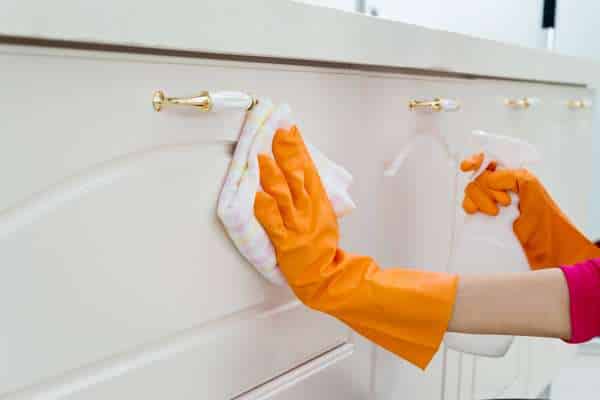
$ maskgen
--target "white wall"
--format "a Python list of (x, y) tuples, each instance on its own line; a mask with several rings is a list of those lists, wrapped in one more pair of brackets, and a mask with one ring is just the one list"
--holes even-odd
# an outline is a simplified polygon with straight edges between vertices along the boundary
[(381, 16), (432, 28), (446, 30), (529, 47), (537, 47), (543, 43), (543, 33), (541, 28), (542, 0), (505, 0), (501, 1), (493, 0), (481, 0), (477, 1), (469, 0), (430, 0), (426, 1), (404, 0), (370, 0), (369, 5), (377, 8)]
[[(531, 47), (544, 46), (543, 33), (541, 29), (542, 0), (505, 0), (501, 1), (493, 0), (481, 0), (477, 1), (469, 0), (430, 0), (426, 1), (408, 0), (367, 0), (367, 10), (374, 8), (378, 11), (380, 17), (394, 19), (413, 24), (486, 38)], [(308, 3), (343, 9), (349, 11), (356, 10), (356, 0), (303, 0)]]
[(557, 10), (557, 21), (556, 44), (557, 51), (569, 55), (594, 58), (600, 61), (600, 42), (597, 38), (600, 28), (599, 17), (600, 19), (600, 1), (596, 0), (559, 0)]
[(315, 5), (328, 7), (335, 8), (347, 11), (355, 11), (356, 9), (355, 4), (356, 6), (356, 0), (294, 0), (306, 3)]

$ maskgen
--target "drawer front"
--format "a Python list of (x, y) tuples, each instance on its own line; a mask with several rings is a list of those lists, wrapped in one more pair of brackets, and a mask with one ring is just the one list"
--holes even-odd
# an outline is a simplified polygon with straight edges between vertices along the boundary
[[(215, 215), (217, 197), (243, 117), (243, 113), (201, 114), (188, 110), (168, 110), (156, 115), (149, 103), (153, 90), (161, 88), (178, 95), (208, 88), (241, 89), (291, 102), (308, 137), (330, 157), (351, 169), (356, 145), (351, 138), (359, 136), (351, 118), (357, 102), (347, 92), (355, 92), (360, 82), (354, 74), (337, 74), (223, 63), (186, 64), (183, 60), (97, 56), (82, 53), (58, 55), (32, 54), (8, 47), (0, 51), (0, 63), (7, 67), (0, 78), (0, 85), (9, 92), (0, 148), (0, 177), (5, 184), (0, 197), (0, 262), (5, 271), (0, 288), (0, 311), (3, 317), (0, 393), (15, 392), (17, 397), (56, 393), (76, 396), (91, 384), (113, 382), (119, 388), (121, 375), (129, 375), (126, 386), (147, 397), (162, 398), (175, 387), (201, 398), (227, 398), (242, 392), (348, 340), (348, 329), (332, 319), (299, 306), (287, 290), (272, 287), (245, 263), (228, 239)], [(359, 211), (343, 222), (348, 229), (365, 224)], [(328, 107), (313, 107), (314, 99), (332, 96), (340, 101)], [(348, 150), (335, 150), (342, 137), (346, 139)]]

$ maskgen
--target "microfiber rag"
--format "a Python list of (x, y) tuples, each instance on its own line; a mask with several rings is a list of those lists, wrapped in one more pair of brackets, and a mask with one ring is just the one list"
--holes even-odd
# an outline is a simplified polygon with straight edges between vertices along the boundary
[[(254, 201), (256, 192), (261, 190), (257, 155), (261, 153), (272, 155), (272, 139), (277, 129), (288, 129), (296, 123), (292, 120), (290, 107), (285, 104), (276, 106), (269, 99), (259, 99), (258, 103), (248, 112), (219, 198), (217, 212), (228, 234), (241, 254), (268, 280), (274, 284), (283, 285), (285, 280), (278, 267), (274, 249), (267, 234), (254, 215)], [(316, 167), (337, 216), (341, 217), (356, 207), (348, 192), (349, 186), (352, 182), (352, 176), (345, 169), (331, 161), (313, 146), (307, 143), (307, 147)]]

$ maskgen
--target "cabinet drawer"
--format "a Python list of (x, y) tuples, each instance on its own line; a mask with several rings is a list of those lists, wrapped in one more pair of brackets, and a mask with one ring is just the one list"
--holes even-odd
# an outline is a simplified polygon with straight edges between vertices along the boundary
[[(0, 178), (4, 183), (0, 199), (0, 262), (4, 272), (0, 288), (1, 337), (0, 392), (28, 398), (36, 394), (74, 394), (96, 383), (114, 380), (117, 388), (120, 375), (132, 376), (121, 393), (139, 393), (143, 385), (167, 398), (177, 385), (202, 398), (229, 398), (348, 340), (348, 330), (335, 320), (300, 306), (286, 289), (276, 288), (265, 282), (241, 257), (230, 242), (215, 215), (216, 202), (244, 113), (199, 114), (192, 110), (173, 110), (155, 115), (149, 102), (153, 91), (160, 88), (183, 94), (205, 89), (240, 89), (284, 99), (301, 107), (317, 96), (336, 95), (342, 100), (358, 81), (354, 75), (330, 74), (213, 62), (185, 64), (182, 60), (73, 53), (55, 55), (5, 46), (0, 49), (0, 64), (6, 67), (0, 81), (11, 101), (6, 103), (0, 147)], [(352, 108), (342, 103), (338, 107), (320, 108), (305, 120), (313, 131), (348, 133)], [(337, 138), (332, 134), (313, 141), (335, 160), (334, 144)], [(347, 220), (349, 227), (359, 222), (360, 214)]]

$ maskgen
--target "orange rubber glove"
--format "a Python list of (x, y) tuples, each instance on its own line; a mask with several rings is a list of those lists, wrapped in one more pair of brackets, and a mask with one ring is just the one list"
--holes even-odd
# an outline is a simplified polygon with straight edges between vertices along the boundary
[(315, 167), (297, 129), (293, 127), (290, 131), (278, 130), (273, 140), (274, 159), (266, 155), (259, 155), (260, 179), (264, 192), (257, 193), (254, 207), (256, 216), (268, 234), (275, 248), (279, 267), (296, 295), (305, 305), (336, 317), (367, 338), (422, 368), (426, 366), (437, 350), (450, 321), (457, 285), (457, 277), (453, 275), (407, 269), (393, 269), (381, 270), (372, 258), (350, 254), (338, 248), (339, 236), (337, 220)]
[[(466, 187), (463, 207), (466, 212), (471, 214), (479, 211), (492, 216), (498, 215), (499, 210), (498, 205), (509, 205), (511, 201), (508, 191), (518, 193), (520, 215), (514, 222), (513, 229), (527, 256), (531, 269), (537, 269), (578, 263), (590, 259), (600, 257), (600, 249), (585, 237), (565, 216), (537, 178), (526, 169), (510, 169), (496, 170), (496, 163), (491, 163), (485, 171)], [(465, 172), (479, 170), (484, 158), (484, 154), (477, 154), (461, 163), (461, 170)]]

